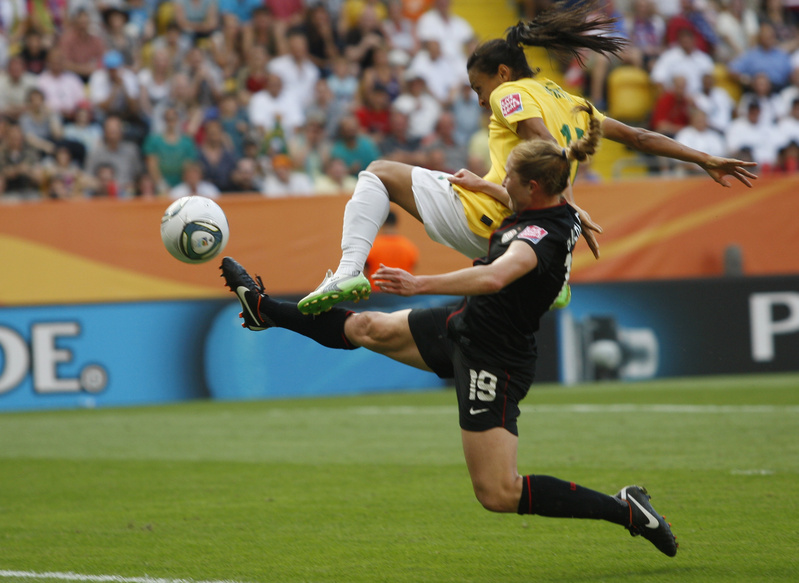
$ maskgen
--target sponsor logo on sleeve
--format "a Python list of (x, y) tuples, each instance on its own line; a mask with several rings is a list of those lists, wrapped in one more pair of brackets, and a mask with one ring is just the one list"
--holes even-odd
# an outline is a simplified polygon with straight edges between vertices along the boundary
[(523, 111), (523, 107), (521, 97), (519, 93), (514, 93), (501, 98), (500, 101), (500, 109), (503, 116), (504, 117)]
[(546, 230), (540, 227), (534, 225), (530, 225), (523, 230), (517, 237), (521, 239), (526, 239), (530, 241), (534, 244), (536, 244), (548, 234)]

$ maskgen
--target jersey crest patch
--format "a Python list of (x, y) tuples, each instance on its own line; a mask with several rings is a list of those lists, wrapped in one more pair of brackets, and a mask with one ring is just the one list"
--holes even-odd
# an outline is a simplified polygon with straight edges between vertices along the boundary
[(523, 111), (523, 107), (521, 97), (519, 93), (514, 93), (501, 98), (500, 101), (500, 109), (503, 116), (504, 117)]
[(536, 244), (548, 234), (546, 230), (540, 227), (534, 225), (530, 225), (523, 230), (518, 236), (518, 238), (526, 239), (530, 241), (534, 244)]

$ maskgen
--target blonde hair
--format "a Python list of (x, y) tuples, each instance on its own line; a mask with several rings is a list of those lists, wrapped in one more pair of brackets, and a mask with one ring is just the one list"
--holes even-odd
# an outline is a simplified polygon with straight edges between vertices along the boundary
[(515, 147), (509, 156), (511, 169), (518, 174), (522, 183), (536, 181), (547, 194), (554, 195), (563, 192), (567, 187), (571, 171), (571, 161), (583, 162), (596, 152), (602, 133), (600, 121), (594, 116), (594, 108), (589, 102), (585, 105), (576, 107), (574, 113), (583, 112), (588, 113), (590, 119), (588, 130), (581, 138), (571, 143), (565, 148), (552, 141), (535, 139), (525, 141)]

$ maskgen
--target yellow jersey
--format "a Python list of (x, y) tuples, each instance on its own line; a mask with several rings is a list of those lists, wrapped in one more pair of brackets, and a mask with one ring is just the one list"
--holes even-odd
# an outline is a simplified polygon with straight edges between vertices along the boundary
[[(566, 147), (572, 140), (581, 138), (588, 129), (589, 117), (585, 112), (573, 113), (574, 108), (585, 103), (585, 99), (570, 94), (549, 79), (538, 77), (507, 82), (500, 85), (492, 92), (489, 99), (492, 112), (489, 123), (489, 148), (492, 166), (484, 179), (500, 185), (506, 176), (505, 166), (511, 150), (523, 140), (516, 133), (517, 124), (524, 119), (541, 118), (549, 131), (562, 147)], [(461, 199), (470, 228), (476, 235), (487, 238), (512, 211), (489, 195), (454, 186)], [(600, 122), (604, 119), (604, 115), (595, 110), (595, 116)], [(572, 168), (572, 179), (576, 171), (576, 161)]]

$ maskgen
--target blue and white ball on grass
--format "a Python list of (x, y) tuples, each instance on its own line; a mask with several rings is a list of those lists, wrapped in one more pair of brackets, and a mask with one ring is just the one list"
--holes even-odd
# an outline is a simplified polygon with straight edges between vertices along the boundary
[(206, 262), (219, 255), (226, 245), (229, 237), (229, 226), (224, 212), (216, 202), (204, 196), (185, 196), (173, 202), (166, 210), (161, 221), (161, 238), (168, 252), (174, 257), (182, 262), (195, 264)]

